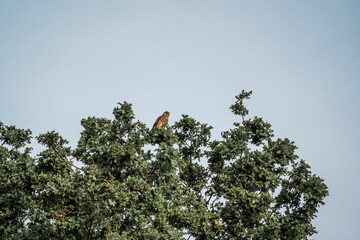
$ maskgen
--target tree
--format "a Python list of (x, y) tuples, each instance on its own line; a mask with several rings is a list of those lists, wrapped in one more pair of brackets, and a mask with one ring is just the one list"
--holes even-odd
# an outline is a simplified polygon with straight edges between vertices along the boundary
[(199, 239), (305, 239), (317, 232), (311, 222), (316, 216), (317, 210), (329, 192), (321, 178), (311, 173), (309, 166), (295, 154), (296, 145), (288, 139), (275, 139), (270, 124), (258, 117), (250, 118), (243, 101), (251, 96), (251, 92), (242, 91), (236, 98), (236, 102), (230, 107), (233, 113), (239, 116), (239, 120), (232, 129), (223, 132), (221, 140), (211, 140), (211, 126), (200, 123), (186, 115), (172, 126), (150, 130), (141, 121), (136, 121), (130, 103), (121, 103), (113, 110), (114, 120), (90, 117), (81, 121), (83, 128), (77, 147), (73, 149), (67, 146), (68, 142), (55, 132), (48, 132), (35, 138), (46, 148), (35, 157), (31, 157), (31, 131), (0, 124), (0, 239)]

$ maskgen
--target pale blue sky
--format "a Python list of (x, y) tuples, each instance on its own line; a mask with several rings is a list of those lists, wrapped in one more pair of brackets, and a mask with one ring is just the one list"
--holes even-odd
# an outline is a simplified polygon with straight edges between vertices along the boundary
[(35, 136), (50, 130), (57, 130), (75, 146), (81, 130), (80, 120), (86, 116), (112, 117), (111, 112), (118, 101), (127, 101), (132, 103), (137, 118), (151, 126), (156, 117), (166, 110), (171, 111), (170, 124), (187, 114), (214, 127), (213, 136), (218, 139), (221, 131), (228, 129), (236, 119), (228, 109), (241, 89), (253, 90), (253, 97), (248, 103), (251, 116), (257, 115), (272, 123), (276, 137), (287, 137), (295, 141), (299, 148), (297, 154), (311, 166), (313, 172), (325, 179), (331, 194), (325, 199), (326, 205), (320, 208), (315, 224), (319, 232), (313, 239), (358, 239), (360, 188), (359, 184), (360, 114), (360, 1), (150, 1), (28, 1), (0, 0), (0, 121), (8, 125), (32, 129)]

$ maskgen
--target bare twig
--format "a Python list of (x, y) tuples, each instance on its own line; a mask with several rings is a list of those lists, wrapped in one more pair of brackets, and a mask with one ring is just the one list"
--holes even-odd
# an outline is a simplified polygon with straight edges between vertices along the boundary
[(211, 204), (212, 211), (214, 211), (214, 205), (215, 201), (219, 198), (214, 199), (214, 200)]
[(214, 193), (211, 193), (210, 197), (209, 198), (206, 202), (206, 207), (208, 205)]

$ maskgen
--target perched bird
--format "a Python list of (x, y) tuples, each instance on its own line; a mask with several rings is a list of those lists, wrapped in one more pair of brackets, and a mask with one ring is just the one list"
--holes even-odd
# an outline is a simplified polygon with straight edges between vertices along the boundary
[(160, 129), (158, 128), (164, 128), (165, 126), (168, 122), (169, 117), (170, 113), (167, 111), (165, 111), (162, 115), (157, 118), (154, 124), (152, 129), (156, 128)]

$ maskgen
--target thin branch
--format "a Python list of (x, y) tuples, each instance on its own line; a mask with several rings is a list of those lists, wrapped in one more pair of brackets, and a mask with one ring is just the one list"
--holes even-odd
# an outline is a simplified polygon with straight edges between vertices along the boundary
[(211, 204), (212, 211), (214, 211), (214, 206), (213, 206), (215, 202), (218, 198), (214, 199), (214, 200)]
[(208, 179), (207, 177), (206, 181), (200, 189), (200, 191), (199, 189), (196, 193), (196, 195), (199, 194), (208, 182), (211, 176), (211, 174), (209, 174)]
[(212, 192), (209, 198), (206, 203), (206, 207), (208, 205), (214, 193)]
[(82, 169), (76, 166), (71, 162), (61, 156), (53, 145), (51, 145), (51, 147), (58, 156), (64, 161), (65, 161), (65, 164), (66, 162), (68, 166), (72, 166), (81, 171), (82, 171)]

